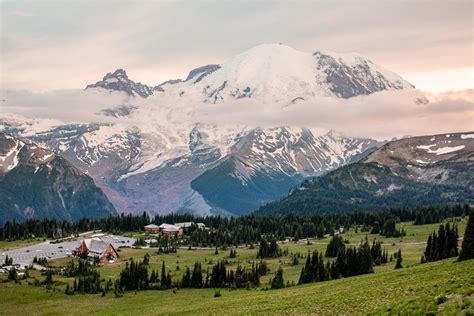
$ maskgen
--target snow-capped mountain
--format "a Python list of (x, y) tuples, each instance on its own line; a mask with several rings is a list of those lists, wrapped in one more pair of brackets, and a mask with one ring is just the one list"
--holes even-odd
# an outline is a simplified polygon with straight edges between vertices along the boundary
[(166, 82), (154, 88), (135, 83), (129, 80), (124, 71), (120, 69), (112, 74), (107, 74), (103, 80), (86, 88), (92, 88), (99, 87), (114, 90), (122, 90), (130, 95), (134, 92), (143, 97), (148, 97), (155, 91), (165, 90), (170, 94), (207, 102), (214, 103), (243, 98), (252, 98), (264, 102), (275, 102), (287, 104), (301, 100), (309, 100), (317, 96), (334, 96), (342, 98), (348, 98), (360, 95), (366, 95), (376, 92), (386, 90), (413, 89), (412, 85), (396, 74), (380, 67), (361, 55), (353, 53), (349, 54), (339, 54), (319, 51), (314, 53), (301, 52), (282, 44), (263, 44), (252, 48), (232, 58), (221, 65), (213, 64), (200, 67), (192, 70), (184, 81), (176, 80)]
[(377, 66), (358, 54), (304, 53), (280, 44), (260, 45), (234, 57), (225, 63), (202, 66), (191, 71), (185, 80), (171, 80), (153, 87), (134, 82), (120, 69), (105, 76), (103, 80), (88, 86), (83, 93), (111, 94), (124, 93), (125, 101), (100, 110), (94, 123), (53, 123), (11, 116), (0, 118), (0, 125), (6, 131), (21, 138), (34, 141), (65, 157), (76, 166), (90, 175), (119, 211), (137, 213), (146, 211), (152, 214), (186, 210), (206, 214), (215, 212), (239, 214), (246, 213), (269, 201), (285, 195), (291, 187), (307, 177), (319, 175), (360, 158), (380, 143), (369, 139), (345, 137), (334, 132), (322, 133), (297, 126), (262, 126), (251, 124), (205, 121), (204, 109), (218, 109), (231, 101), (238, 108), (242, 102), (252, 101), (252, 106), (280, 112), (296, 103), (313, 101), (319, 98), (343, 99), (389, 90), (414, 89), (411, 85), (396, 74)]

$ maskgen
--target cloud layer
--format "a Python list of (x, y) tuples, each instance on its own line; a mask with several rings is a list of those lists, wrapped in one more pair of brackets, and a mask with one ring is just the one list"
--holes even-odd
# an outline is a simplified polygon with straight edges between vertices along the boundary
[[(169, 123), (171, 117), (175, 117), (175, 124), (209, 123), (220, 125), (243, 125), (253, 127), (297, 126), (310, 128), (318, 133), (329, 130), (335, 130), (349, 136), (368, 137), (387, 139), (394, 137), (474, 130), (474, 103), (473, 90), (435, 94), (428, 94), (429, 103), (417, 102), (425, 95), (418, 91), (393, 91), (381, 92), (349, 99), (319, 98), (309, 102), (305, 102), (284, 106), (276, 104), (262, 104), (254, 100), (249, 99), (217, 104), (192, 104), (188, 102), (170, 105), (172, 101), (164, 99), (160, 96), (147, 98), (131, 98), (122, 93), (87, 90), (69, 90), (44, 93), (18, 92), (6, 92), (1, 96), (4, 101), (0, 113), (0, 117), (12, 114), (35, 118), (52, 119), (63, 122), (98, 122), (128, 124), (134, 126), (148, 125), (152, 127)], [(106, 108), (113, 108), (122, 105), (134, 106), (139, 109), (129, 118), (115, 118), (97, 114)]]

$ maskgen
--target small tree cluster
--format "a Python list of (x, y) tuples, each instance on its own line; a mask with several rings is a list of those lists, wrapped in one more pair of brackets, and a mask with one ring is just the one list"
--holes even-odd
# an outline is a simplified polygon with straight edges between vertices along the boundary
[(380, 241), (375, 242), (377, 241), (374, 240), (371, 249), (371, 253), (372, 259), (375, 265), (379, 265), (384, 264), (388, 262), (388, 250), (384, 249), (382, 249), (382, 246)]
[(273, 237), (270, 238), (270, 241), (267, 241), (266, 237), (262, 237), (260, 243), (259, 249), (257, 254), (257, 258), (274, 258), (282, 256), (282, 253), (277, 243), (275, 238)]
[(46, 266), (48, 263), (48, 262), (47, 258), (43, 257), (38, 258), (35, 256), (33, 260), (33, 263), (36, 263), (40, 265)]
[(94, 266), (87, 260), (79, 259), (76, 265), (73, 259), (63, 270), (62, 274), (67, 277), (75, 277), (72, 289), (68, 283), (66, 290), (66, 294), (71, 295), (77, 293), (83, 294), (87, 293), (90, 294), (94, 294), (103, 291), (101, 284), (100, 274)]
[(101, 284), (100, 273), (95, 269), (91, 269), (87, 274), (83, 275), (79, 275), (74, 281), (72, 290), (68, 287), (66, 290), (66, 294), (72, 294), (76, 293), (85, 294), (95, 294), (103, 291)]
[(394, 218), (390, 218), (385, 221), (383, 226), (379, 233), (379, 234), (384, 236), (387, 237), (401, 237), (406, 235), (406, 234), (403, 228), (401, 230), (397, 230), (396, 227), (396, 221)]
[(279, 268), (276, 272), (274, 277), (270, 280), (270, 283), (271, 289), (279, 289), (284, 288), (284, 282), (283, 275), (283, 271), (281, 267), (279, 267)]
[(329, 266), (325, 266), (324, 263), (322, 253), (318, 253), (318, 251), (315, 251), (311, 254), (308, 250), (308, 255), (307, 255), (305, 264), (301, 271), (299, 280), (298, 284), (309, 283), (314, 282), (325, 281), (330, 278), (329, 273)]
[(224, 261), (220, 261), (212, 267), (211, 273), (206, 276), (205, 287), (219, 287), (246, 288), (253, 286), (258, 286), (260, 283), (260, 276), (267, 274), (268, 270), (266, 262), (262, 261), (256, 264), (252, 262), (252, 266), (249, 268), (238, 265), (235, 271), (226, 269)]
[(120, 289), (124, 291), (137, 290), (144, 290), (148, 289), (149, 285), (148, 268), (144, 263), (140, 261), (136, 262), (132, 259), (129, 265), (127, 261), (125, 268), (121, 271), (118, 283)]
[(192, 271), (187, 267), (185, 273), (184, 273), (182, 278), (181, 287), (186, 288), (202, 288), (204, 285), (203, 281), (202, 268), (200, 263), (196, 262)]
[(403, 261), (402, 259), (402, 255), (401, 250), (400, 248), (396, 254), (396, 264), (394, 268), (397, 269), (403, 268), (402, 261)]
[(430, 262), (445, 259), (450, 257), (454, 257), (458, 255), (458, 231), (456, 226), (451, 228), (450, 224), (446, 223), (445, 225), (442, 224), (439, 226), (438, 233), (434, 232), (428, 237), (427, 244), (426, 248), (423, 255), (421, 259), (422, 263), (425, 262)]
[(345, 248), (345, 244), (343, 239), (340, 235), (336, 235), (332, 237), (327, 246), (325, 254), (326, 257), (336, 257), (339, 251), (343, 250)]

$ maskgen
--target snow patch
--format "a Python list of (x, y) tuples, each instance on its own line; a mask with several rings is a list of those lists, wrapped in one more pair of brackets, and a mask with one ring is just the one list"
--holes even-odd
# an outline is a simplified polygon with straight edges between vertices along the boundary
[(417, 148), (425, 150), (429, 153), (439, 155), (450, 153), (461, 150), (465, 148), (465, 145), (463, 145), (452, 147), (443, 147), (433, 150), (432, 147), (436, 146), (436, 144), (431, 144), (433, 145), (421, 145), (417, 146)]

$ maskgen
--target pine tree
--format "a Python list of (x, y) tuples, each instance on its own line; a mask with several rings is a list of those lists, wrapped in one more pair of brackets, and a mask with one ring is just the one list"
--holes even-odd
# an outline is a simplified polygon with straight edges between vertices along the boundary
[(163, 260), (162, 264), (161, 279), (161, 286), (163, 289), (167, 288), (167, 277), (166, 272), (165, 263)]
[(401, 249), (399, 249), (397, 253), (397, 259), (395, 267), (395, 269), (399, 269), (403, 267), (402, 264), (402, 256)]
[(461, 248), (461, 252), (458, 260), (461, 261), (465, 260), (472, 259), (474, 258), (474, 210), (471, 210), (465, 232)]
[(274, 289), (280, 289), (284, 287), (283, 271), (281, 267), (280, 266), (271, 282), (271, 288)]

